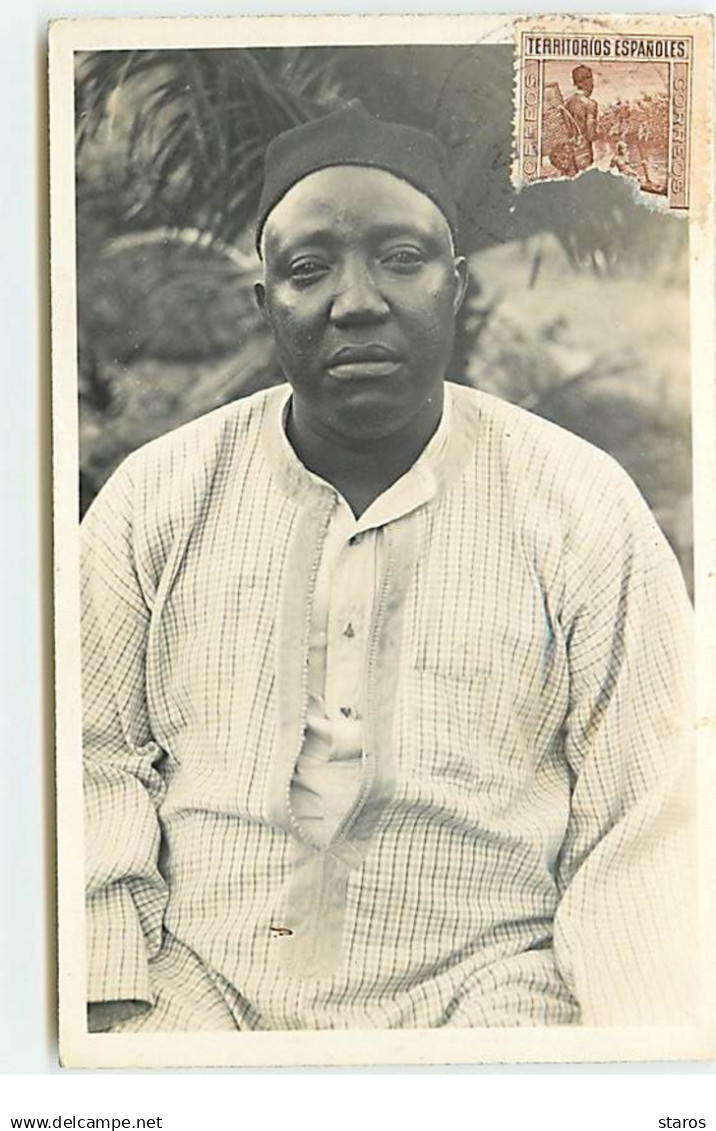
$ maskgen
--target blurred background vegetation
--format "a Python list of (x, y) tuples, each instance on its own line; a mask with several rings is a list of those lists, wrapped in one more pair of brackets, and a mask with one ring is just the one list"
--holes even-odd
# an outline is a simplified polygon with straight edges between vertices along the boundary
[(281, 130), (358, 98), (376, 115), (433, 130), (449, 151), (460, 203), (461, 250), (470, 258), (471, 280), (449, 376), (509, 399), (580, 434), (615, 456), (640, 486), (677, 553), (690, 586), (692, 563), (688, 326), (688, 251), (686, 223), (635, 202), (631, 183), (594, 170), (575, 181), (536, 185), (516, 195), (510, 185), (513, 55), (510, 46), (439, 46), (91, 52), (76, 57), (78, 318), (82, 511), (123, 457), (144, 442), (215, 407), (283, 379), (251, 292), (257, 266), (251, 239), (265, 146)]

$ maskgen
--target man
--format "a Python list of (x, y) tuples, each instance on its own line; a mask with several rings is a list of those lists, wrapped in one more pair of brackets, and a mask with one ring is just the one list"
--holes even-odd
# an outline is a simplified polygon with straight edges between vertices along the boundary
[(116, 1031), (475, 1026), (654, 1021), (683, 1013), (682, 958), (670, 930), (688, 903), (680, 863), (683, 847), (688, 605), (675, 561), (637, 491), (611, 459), (580, 440), (510, 405), (444, 381), (467, 268), (455, 251), (456, 212), (444, 153), (435, 138), (350, 108), (281, 135), (268, 149), (257, 239), (264, 272), (256, 287), (289, 385), (248, 397), (152, 443), (128, 458), (85, 519), (85, 679), (90, 1029)]
[(609, 168), (625, 176), (639, 179), (636, 171), (630, 163), (628, 148), (625, 140), (620, 140), (616, 142), (615, 152), (610, 162)]
[(572, 75), (575, 91), (566, 101), (565, 106), (574, 124), (574, 152), (575, 174), (591, 166), (594, 162), (593, 144), (596, 137), (598, 110), (598, 103), (591, 97), (594, 87), (593, 73), (590, 67), (581, 64), (573, 68)]

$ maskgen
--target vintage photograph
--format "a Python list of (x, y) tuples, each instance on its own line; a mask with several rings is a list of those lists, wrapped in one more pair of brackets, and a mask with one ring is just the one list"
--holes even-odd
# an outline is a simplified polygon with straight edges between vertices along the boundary
[[(265, 1063), (333, 1062), (302, 1043), (307, 1034), (364, 1032), (378, 1064), (385, 1031), (530, 1032), (537, 1059), (587, 1059), (579, 1032), (629, 1029), (633, 1056), (670, 1055), (667, 1032), (696, 1055), (702, 1011), (694, 634), (693, 210), (699, 175), (690, 164), (691, 93), (711, 39), (707, 20), (684, 30), (615, 26), (596, 36), (528, 29), (494, 16), (481, 35), (422, 42), (348, 39), (281, 37), (280, 21), (242, 43), (242, 20), (222, 43), (182, 38), (181, 24), (141, 37), (141, 21), (55, 26), (53, 237), (74, 277), (55, 284), (56, 523), (64, 548), (58, 624), (61, 987), (66, 1064), (126, 1064), (149, 1048), (149, 1063), (250, 1063), (250, 1033), (293, 1034), (291, 1050)], [(192, 1034), (212, 1035), (232, 1051), (192, 1053)], [(681, 64), (689, 95), (675, 105)]]

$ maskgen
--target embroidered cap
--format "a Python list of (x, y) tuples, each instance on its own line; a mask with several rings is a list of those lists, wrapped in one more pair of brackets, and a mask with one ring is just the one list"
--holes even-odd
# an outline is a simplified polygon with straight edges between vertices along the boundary
[(380, 120), (369, 114), (359, 104), (350, 106), (288, 130), (274, 138), (266, 149), (264, 181), (259, 205), (256, 232), (256, 246), (259, 251), (262, 233), (269, 214), (292, 186), (311, 173), (327, 167), (351, 165), (382, 169), (405, 181), (431, 199), (444, 215), (455, 238), (457, 227), (457, 208), (450, 182), (447, 154), (439, 140), (433, 135), (415, 127)]

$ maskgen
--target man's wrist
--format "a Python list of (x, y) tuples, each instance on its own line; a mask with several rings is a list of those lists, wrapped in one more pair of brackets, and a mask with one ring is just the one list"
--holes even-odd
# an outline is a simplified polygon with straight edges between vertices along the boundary
[(89, 1033), (98, 1033), (111, 1031), (114, 1026), (130, 1019), (148, 1012), (152, 1005), (148, 1001), (124, 999), (112, 1001), (92, 1001), (87, 1004), (87, 1028)]

